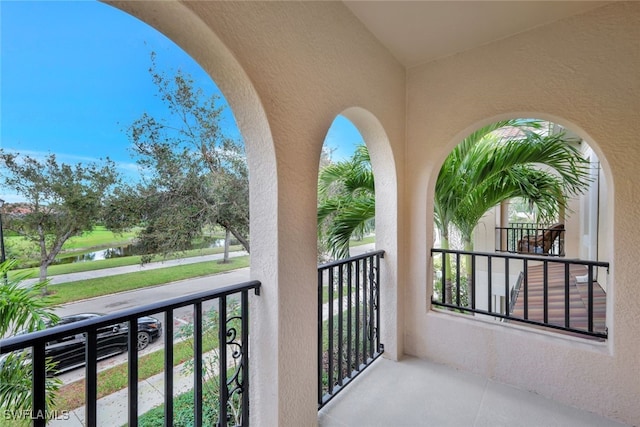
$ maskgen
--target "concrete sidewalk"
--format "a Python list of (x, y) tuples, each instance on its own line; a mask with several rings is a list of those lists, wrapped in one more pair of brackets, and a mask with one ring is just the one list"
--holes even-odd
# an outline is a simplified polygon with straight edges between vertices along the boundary
[[(54, 275), (49, 277), (51, 285), (95, 278), (157, 269), (209, 261), (219, 260), (223, 258), (223, 253), (216, 254), (152, 262), (143, 265), (139, 264), (127, 266), (107, 268), (82, 272), (58, 275)], [(358, 255), (375, 250), (375, 243), (350, 247), (352, 257)], [(238, 257), (250, 255), (245, 251), (233, 251), (229, 253), (229, 257)], [(39, 279), (29, 279), (24, 281), (25, 284), (30, 284), (35, 282)]]
[[(222, 253), (216, 254), (168, 260), (147, 263), (143, 265), (139, 264), (127, 266), (107, 268), (82, 272), (51, 276), (49, 278), (52, 285), (63, 283), (89, 279), (143, 271), (147, 271), (157, 269), (209, 261), (220, 260), (224, 257)], [(229, 253), (229, 257), (239, 257), (249, 255), (246, 251), (234, 251)], [(29, 279), (24, 281), (25, 284), (30, 284), (38, 281), (38, 279)]]
[[(97, 415), (100, 427), (118, 427), (127, 425), (128, 419), (128, 388), (98, 399), (97, 404)], [(164, 403), (164, 372), (138, 382), (138, 412), (139, 416)], [(183, 365), (178, 365), (173, 369), (174, 387), (174, 398), (192, 389), (194, 384), (193, 374), (186, 375), (182, 371)], [(85, 406), (70, 411), (68, 419), (60, 419), (51, 421), (48, 425), (54, 427), (85, 427), (85, 422)]]

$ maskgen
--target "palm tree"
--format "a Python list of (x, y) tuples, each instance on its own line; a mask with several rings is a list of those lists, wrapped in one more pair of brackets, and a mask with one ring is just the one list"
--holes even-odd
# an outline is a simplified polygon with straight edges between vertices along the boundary
[(368, 149), (363, 145), (358, 145), (354, 154), (349, 160), (330, 164), (320, 170), (318, 190), (319, 198), (317, 221), (319, 240), (326, 245), (334, 259), (348, 258), (349, 254), (349, 241), (352, 236), (361, 236), (372, 229), (375, 216), (375, 196), (374, 181)]
[(467, 150), (462, 160), (455, 165), (447, 165), (449, 158), (444, 162), (449, 175), (439, 175), (438, 180), (451, 180), (447, 185), (455, 187), (457, 204), (440, 207), (461, 232), (467, 250), (472, 250), (472, 233), (481, 218), (487, 211), (503, 201), (516, 197), (523, 197), (546, 218), (554, 218), (562, 207), (566, 207), (566, 198), (584, 192), (589, 184), (589, 164), (574, 146), (570, 145), (563, 134), (542, 136), (533, 132), (526, 132), (523, 137), (504, 140), (488, 135)]
[(539, 120), (530, 120), (514, 119), (499, 121), (483, 127), (477, 130), (464, 139), (448, 156), (443, 163), (436, 182), (434, 196), (434, 221), (441, 235), (443, 249), (449, 249), (449, 226), (453, 224), (457, 209), (467, 193), (469, 186), (464, 171), (476, 171), (478, 165), (473, 163), (473, 156), (468, 156), (477, 146), (496, 130), (507, 127), (517, 128), (527, 132), (531, 129), (539, 129), (541, 125)]
[[(522, 197), (537, 207), (538, 211), (548, 216), (554, 216), (566, 202), (566, 196), (583, 192), (588, 182), (588, 163), (562, 134), (542, 135), (538, 133), (543, 123), (537, 120), (515, 119), (501, 121), (482, 127), (463, 140), (446, 158), (436, 181), (434, 199), (434, 220), (442, 238), (442, 249), (449, 249), (449, 226), (454, 225), (461, 231), (466, 249), (471, 250), (472, 233), (482, 216), (489, 210), (503, 201), (515, 197)], [(326, 243), (335, 259), (347, 257), (349, 253), (348, 243), (351, 236), (365, 231), (375, 217), (375, 189), (369, 154), (365, 145), (360, 145), (350, 160), (329, 165), (321, 170), (319, 179), (318, 231), (320, 240)], [(517, 128), (516, 136), (500, 138), (495, 135), (495, 131), (504, 128)], [(451, 277), (450, 264), (445, 261), (448, 277)]]
[[(566, 207), (566, 197), (584, 192), (589, 182), (588, 163), (562, 134), (541, 135), (533, 130), (541, 127), (534, 121), (515, 121), (511, 122), (501, 122), (482, 128), (464, 140), (445, 160), (436, 183), (435, 200), (435, 221), (442, 238), (442, 248), (449, 249), (449, 225), (453, 223), (461, 233), (466, 251), (473, 251), (472, 233), (482, 217), (489, 210), (503, 201), (520, 196), (537, 208), (540, 213), (548, 218), (555, 217), (561, 207)], [(446, 280), (445, 287), (445, 302), (451, 302), (451, 264), (445, 255), (444, 259)], [(519, 128), (521, 135), (509, 138), (500, 138), (493, 132), (506, 126)]]
[[(27, 286), (22, 281), (27, 277), (23, 275), (0, 282), (0, 338), (19, 331), (30, 332), (42, 329), (50, 322), (55, 322), (59, 319), (54, 313), (50, 297), (42, 297), (42, 291), (47, 285), (46, 281)], [(31, 363), (30, 354), (26, 351), (7, 353), (0, 358), (0, 410), (6, 411), (25, 410), (30, 410), (32, 399)], [(46, 378), (46, 390), (47, 408), (53, 408), (55, 393), (62, 382), (56, 378)], [(0, 263), (0, 276), (7, 277), (6, 275), (15, 265), (15, 260)], [(47, 369), (54, 369), (51, 363), (47, 360)]]

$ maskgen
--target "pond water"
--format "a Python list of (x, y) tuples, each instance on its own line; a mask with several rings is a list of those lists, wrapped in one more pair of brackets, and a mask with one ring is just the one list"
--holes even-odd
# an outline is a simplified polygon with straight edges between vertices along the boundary
[[(134, 244), (102, 249), (80, 255), (56, 258), (53, 264), (67, 264), (71, 263), (109, 259), (143, 254), (142, 249)], [(191, 249), (199, 249), (221, 247), (224, 245), (225, 239), (215, 238), (205, 238), (203, 242), (192, 246)], [(231, 239), (230, 244), (237, 244), (236, 239)]]

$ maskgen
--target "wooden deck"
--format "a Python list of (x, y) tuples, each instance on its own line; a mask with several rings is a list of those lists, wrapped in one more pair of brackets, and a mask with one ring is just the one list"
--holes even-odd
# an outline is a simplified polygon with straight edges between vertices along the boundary
[[(577, 283), (576, 276), (587, 275), (587, 266), (571, 264), (569, 268), (570, 274), (569, 297), (569, 325), (565, 325), (565, 269), (564, 264), (548, 263), (548, 324), (588, 331), (588, 290), (587, 283)], [(544, 322), (543, 275), (543, 267), (541, 265), (528, 267), (528, 320)], [(593, 332), (606, 333), (606, 294), (600, 285), (594, 279), (593, 286)], [(525, 287), (523, 283), (519, 291), (512, 315), (515, 317), (524, 318)]]

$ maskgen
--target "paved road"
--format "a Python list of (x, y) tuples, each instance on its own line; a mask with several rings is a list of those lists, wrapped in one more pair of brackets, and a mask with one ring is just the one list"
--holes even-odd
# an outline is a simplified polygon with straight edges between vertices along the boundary
[[(61, 316), (88, 312), (109, 313), (190, 294), (218, 288), (251, 280), (249, 268), (243, 268), (209, 276), (188, 279), (157, 286), (103, 296), (66, 304), (56, 309), (56, 313)], [(60, 283), (81, 280), (78, 275), (82, 275), (82, 279), (119, 274), (147, 269), (160, 268), (189, 263), (220, 259), (222, 256), (213, 255), (204, 257), (197, 257), (197, 261), (191, 258), (179, 260), (148, 264), (144, 267), (136, 266), (120, 267), (52, 277), (56, 283)], [(174, 311), (174, 330), (178, 330), (180, 326), (189, 323), (193, 316), (193, 309), (191, 305)], [(98, 370), (102, 370), (126, 361), (127, 353), (109, 358), (98, 363)], [(64, 383), (71, 382), (84, 377), (84, 369), (75, 369), (59, 376)], [(352, 247), (352, 256), (374, 250), (374, 244)], [(164, 344), (164, 335), (148, 347), (142, 354), (162, 348)], [(215, 301), (203, 304), (204, 310), (208, 310)], [(164, 313), (156, 316), (166, 325)], [(234, 256), (247, 255), (243, 252), (235, 252)]]
[[(110, 313), (159, 301), (170, 299), (180, 295), (200, 292), (235, 284), (249, 280), (249, 268), (243, 268), (210, 276), (173, 282), (169, 284), (109, 295), (67, 304), (58, 308), (55, 312), (61, 316), (87, 312)], [(190, 322), (193, 316), (193, 306), (187, 306), (174, 311), (174, 330), (178, 331), (181, 326)], [(121, 363), (127, 360), (127, 354), (125, 353), (101, 361), (98, 365), (99, 371)], [(75, 369), (59, 376), (65, 384), (84, 377), (84, 369)], [(164, 333), (160, 338), (150, 345), (141, 355), (160, 349), (164, 344)], [(155, 315), (165, 326), (166, 320), (163, 313)], [(211, 301), (203, 305), (203, 309), (208, 310), (216, 301)]]
[[(86, 312), (92, 312), (109, 313), (184, 295), (218, 288), (242, 282), (249, 280), (249, 268), (245, 268), (203, 277), (184, 280), (162, 285), (98, 297), (63, 305), (56, 312), (60, 315), (65, 315)], [(144, 267), (134, 266), (121, 267), (57, 276), (52, 276), (52, 283), (60, 283), (80, 280), (79, 275), (84, 279), (94, 277), (109, 276), (128, 272), (167, 267), (190, 263), (221, 259), (220, 255), (211, 255), (195, 259), (189, 258), (179, 260), (148, 264)], [(374, 243), (353, 247), (351, 251), (353, 256), (374, 250)], [(234, 252), (232, 256), (244, 256), (246, 252)]]

